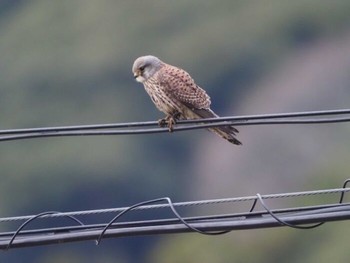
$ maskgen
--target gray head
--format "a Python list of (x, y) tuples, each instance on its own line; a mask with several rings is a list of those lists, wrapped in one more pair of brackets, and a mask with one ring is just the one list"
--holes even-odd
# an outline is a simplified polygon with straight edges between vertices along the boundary
[(143, 56), (136, 59), (133, 64), (132, 71), (134, 75), (134, 77), (138, 82), (142, 82), (146, 81), (151, 77), (162, 67), (163, 63), (161, 60), (156, 57), (151, 55), (146, 55), (148, 56)]

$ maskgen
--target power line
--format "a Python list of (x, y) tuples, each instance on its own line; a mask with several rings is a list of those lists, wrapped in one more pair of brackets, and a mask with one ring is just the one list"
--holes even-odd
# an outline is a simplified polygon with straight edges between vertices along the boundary
[[(287, 124), (316, 124), (329, 123), (350, 122), (350, 116), (344, 117), (339, 116), (350, 115), (350, 109), (341, 109), (339, 110), (332, 110), (316, 111), (268, 114), (236, 116), (190, 120), (179, 120), (175, 126), (173, 132), (207, 128), (213, 127), (230, 125), (237, 126)], [(36, 128), (14, 129), (0, 130), (0, 141), (5, 141), (25, 139), (49, 137), (70, 136), (115, 135), (147, 134), (168, 132), (168, 129), (159, 127), (157, 121), (149, 121), (145, 122), (137, 122), (121, 123), (103, 124), (83, 125), (65, 126)], [(331, 116), (326, 118), (322, 116)]]
[[(52, 244), (90, 240), (96, 240), (98, 245), (103, 238), (114, 238), (128, 236), (163, 234), (195, 232), (210, 235), (224, 234), (232, 230), (236, 230), (277, 227), (285, 226), (302, 229), (307, 229), (319, 226), (325, 222), (344, 220), (350, 220), (350, 202), (344, 202), (344, 194), (350, 191), (347, 185), (350, 181), (348, 178), (344, 183), (342, 188), (276, 194), (248, 196), (242, 197), (193, 201), (174, 203), (167, 197), (142, 202), (129, 207), (95, 210), (68, 212), (70, 213), (46, 212), (31, 216), (1, 218), (0, 223), (20, 220), (25, 221), (14, 231), (0, 233), (0, 249), (4, 249)], [(211, 215), (184, 217), (177, 211), (178, 207), (186, 206), (209, 205), (216, 206), (223, 203), (240, 203), (248, 201), (249, 212), (224, 213)], [(299, 206), (272, 210), (266, 202), (268, 199), (306, 197), (324, 195), (337, 195), (338, 201), (329, 202), (317, 205)], [(169, 207), (175, 217), (160, 219), (154, 218), (146, 220), (116, 222), (124, 215), (134, 210), (149, 210)], [(72, 224), (62, 227), (25, 229), (34, 221), (45, 220), (51, 220), (56, 217), (68, 217)], [(75, 217), (90, 217), (88, 221), (97, 220), (97, 215), (107, 213), (118, 213), (109, 222), (103, 223), (84, 224), (84, 220)], [(257, 202), (261, 204), (262, 210), (255, 210)], [(154, 204), (160, 202), (167, 202), (164, 204)], [(230, 207), (230, 211), (235, 210)]]
[[(255, 195), (251, 196), (237, 197), (214, 199), (194, 201), (180, 202), (173, 203), (173, 207), (187, 207), (192, 206), (215, 205), (219, 204), (230, 203), (255, 201), (259, 198)], [(306, 191), (289, 193), (271, 194), (263, 195), (263, 199), (274, 199), (295, 197), (299, 197), (316, 195), (320, 195), (342, 193), (350, 192), (350, 188), (344, 188), (326, 189), (322, 190)], [(43, 218), (58, 217), (91, 215), (98, 214), (113, 213), (122, 212), (130, 207), (121, 207), (119, 208), (100, 209), (94, 210), (90, 210), (69, 212), (52, 213), (41, 217)], [(6, 217), (0, 218), (0, 223), (4, 222), (19, 221), (26, 221), (37, 215), (28, 215), (26, 216), (10, 217)], [(153, 209), (168, 208), (171, 206), (168, 204), (157, 204), (155, 205), (144, 205), (136, 207), (134, 210), (144, 210)]]
[[(223, 234), (233, 230), (285, 226), (302, 229), (307, 229), (319, 226), (325, 222), (350, 219), (350, 203), (343, 203), (344, 194), (350, 191), (346, 186), (350, 180), (346, 180), (342, 188), (276, 194), (247, 196), (173, 203), (171, 199), (167, 197), (142, 202), (129, 207), (67, 212), (63, 213), (50, 211), (35, 215), (0, 218), (0, 223), (19, 221), (24, 221), (16, 230), (0, 233), (0, 249), (51, 244), (87, 240), (96, 240), (98, 244), (103, 238), (129, 236), (172, 233), (195, 232), (202, 234), (213, 235)], [(342, 117), (350, 114), (350, 109), (337, 110), (287, 113), (223, 117), (213, 119), (187, 120), (178, 121), (173, 132), (180, 131), (198, 129), (229, 125), (240, 126), (255, 125), (290, 124), (312, 124), (350, 122), (350, 116)], [(130, 123), (102, 124), (20, 129), (0, 130), (0, 141), (45, 137), (68, 136), (104, 135), (141, 134), (168, 132), (168, 128), (158, 128), (158, 122), (132, 122)], [(249, 202), (250, 212), (245, 212), (188, 217), (182, 217), (176, 208), (183, 207), (240, 203)], [(321, 205), (294, 207), (279, 209), (270, 209), (265, 201), (269, 199), (302, 197), (324, 195), (326, 194), (340, 194), (339, 202), (331, 202)], [(117, 222), (123, 215), (133, 210), (150, 210), (159, 208), (172, 210), (173, 218)], [(72, 224), (63, 227), (24, 229), (33, 221), (50, 220), (54, 218), (68, 218)], [(76, 217), (92, 217), (93, 221), (99, 214), (118, 213), (108, 222), (102, 223), (84, 224), (84, 221)], [(255, 207), (259, 202), (264, 209), (260, 211), (255, 211)], [(300, 224), (314, 224), (305, 226)], [(161, 204), (154, 203), (165, 202)]]

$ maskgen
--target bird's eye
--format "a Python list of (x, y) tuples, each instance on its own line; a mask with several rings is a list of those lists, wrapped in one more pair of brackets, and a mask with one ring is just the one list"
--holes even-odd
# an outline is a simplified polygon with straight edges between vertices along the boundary
[(146, 66), (141, 66), (139, 69), (142, 71), (144, 71), (145, 67)]

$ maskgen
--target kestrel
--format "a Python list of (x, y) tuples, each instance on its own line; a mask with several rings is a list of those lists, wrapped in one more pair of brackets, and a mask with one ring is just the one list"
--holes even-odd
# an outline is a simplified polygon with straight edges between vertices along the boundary
[[(182, 69), (165, 63), (155, 56), (148, 55), (137, 58), (134, 63), (132, 69), (135, 79), (139, 82), (143, 83), (145, 89), (158, 109), (167, 115), (164, 119), (159, 120), (160, 127), (167, 125), (171, 132), (176, 120), (185, 119), (193, 119), (216, 118), (219, 116), (210, 109), (211, 100), (205, 91), (197, 85), (188, 73)], [(217, 134), (231, 143), (241, 146), (241, 142), (235, 138), (235, 133), (238, 133), (238, 130), (231, 126), (222, 126), (208, 129)]]

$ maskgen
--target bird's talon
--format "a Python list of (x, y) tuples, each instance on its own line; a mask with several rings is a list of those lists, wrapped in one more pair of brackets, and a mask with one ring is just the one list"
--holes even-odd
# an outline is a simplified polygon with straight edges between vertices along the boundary
[(175, 123), (176, 125), (176, 120), (175, 116), (169, 116), (171, 115), (164, 117), (166, 118), (160, 119), (158, 121), (158, 125), (161, 127), (168, 127), (169, 132), (173, 132), (174, 128), (173, 127)]
[(158, 121), (158, 125), (161, 127), (166, 127), (167, 126), (167, 122), (166, 118), (162, 118), (164, 119), (159, 119)]
[(169, 132), (173, 132), (174, 128), (173, 130), (173, 125), (176, 124), (175, 119), (171, 117), (172, 118), (169, 118), (168, 122), (168, 126)]

